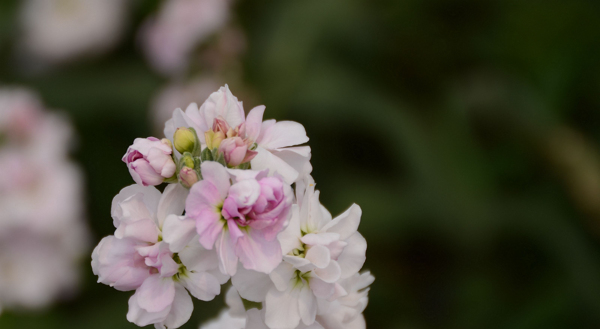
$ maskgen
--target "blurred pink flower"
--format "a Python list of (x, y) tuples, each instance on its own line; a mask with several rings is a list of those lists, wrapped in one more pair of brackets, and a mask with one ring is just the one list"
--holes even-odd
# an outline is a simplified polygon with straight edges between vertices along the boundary
[(95, 56), (106, 52), (116, 45), (124, 32), (129, 4), (129, 0), (26, 0), (23, 4), (21, 15), (21, 24), (23, 28), (23, 34), (21, 40), (23, 50), (29, 55), (33, 56), (37, 61), (41, 60), (50, 63), (57, 63), (83, 56)]
[(146, 56), (153, 67), (158, 71), (166, 75), (171, 75), (182, 73), (188, 66), (189, 57), (197, 44), (225, 25), (229, 17), (229, 0), (171, 0), (164, 3), (157, 16), (150, 19), (146, 22), (141, 32), (141, 39)]
[(71, 127), (63, 117), (46, 111), (38, 97), (28, 90), (11, 88), (0, 89), (0, 134), (3, 138), (0, 150), (0, 236), (0, 307), (15, 309), (43, 307), (74, 292), (78, 282), (79, 274), (77, 263), (82, 254), (86, 252), (88, 235), (87, 227), (83, 219), (83, 206), (82, 175), (79, 168), (67, 160), (68, 146), (72, 139)]

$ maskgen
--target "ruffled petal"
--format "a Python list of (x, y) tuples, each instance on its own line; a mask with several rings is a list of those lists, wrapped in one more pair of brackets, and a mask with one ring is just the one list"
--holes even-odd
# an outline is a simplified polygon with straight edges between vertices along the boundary
[(209, 301), (215, 298), (220, 292), (220, 283), (215, 277), (210, 274), (206, 272), (189, 272), (181, 277), (183, 285), (187, 288), (192, 295), (198, 299), (205, 301)]
[(178, 216), (182, 214), (185, 208), (185, 204), (187, 195), (188, 195), (189, 191), (180, 184), (169, 184), (165, 189), (162, 195), (158, 204), (156, 216), (157, 218), (159, 227), (162, 227), (164, 221), (168, 215), (176, 215)]
[(189, 321), (193, 311), (193, 304), (192, 299), (187, 292), (184, 287), (179, 284), (175, 284), (175, 295), (173, 303), (170, 311), (167, 317), (164, 321), (163, 324), (166, 328), (171, 329), (179, 328), (180, 327)]
[(347, 244), (338, 258), (337, 261), (341, 269), (341, 278), (347, 278), (355, 274), (362, 268), (366, 260), (366, 255), (367, 243), (364, 237), (358, 232), (356, 232), (345, 241)]
[(256, 142), (262, 147), (266, 149), (272, 150), (280, 148), (302, 144), (308, 142), (309, 139), (306, 134), (306, 131), (303, 125), (299, 123), (291, 121), (279, 121), (269, 127), (263, 132), (261, 138)]
[(250, 229), (248, 233), (239, 238), (237, 242), (235, 251), (241, 262), (245, 268), (268, 274), (280, 264), (282, 259), (281, 248), (278, 240), (267, 241), (259, 230)]
[(237, 290), (242, 298), (255, 302), (263, 302), (267, 291), (273, 285), (269, 275), (259, 272), (251, 270), (246, 270), (241, 264), (238, 266), (237, 273), (231, 279), (233, 285)]
[(175, 294), (175, 289), (173, 280), (170, 278), (162, 278), (157, 274), (149, 276), (135, 293), (138, 295), (138, 303), (140, 307), (148, 312), (160, 312), (168, 308), (173, 302)]

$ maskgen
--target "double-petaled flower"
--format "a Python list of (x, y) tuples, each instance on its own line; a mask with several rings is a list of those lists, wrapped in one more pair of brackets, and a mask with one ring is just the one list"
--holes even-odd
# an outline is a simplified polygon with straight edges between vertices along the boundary
[(189, 320), (193, 309), (192, 300), (187, 291), (200, 300), (209, 301), (220, 293), (220, 285), (228, 280), (228, 276), (221, 274), (218, 267), (215, 253), (204, 248), (183, 229), (185, 225), (180, 217), (187, 192), (182, 186), (171, 183), (162, 194), (153, 187), (130, 186), (122, 190), (113, 200), (112, 212), (113, 220), (116, 230), (114, 236), (105, 237), (94, 250), (92, 257), (92, 267), (95, 274), (99, 277), (98, 281), (122, 291), (136, 290), (130, 299), (127, 319), (140, 326), (154, 324), (158, 328), (177, 328)]
[(201, 172), (203, 179), (192, 187), (186, 202), (186, 217), (195, 221), (200, 243), (207, 249), (216, 248), (222, 273), (230, 275), (235, 274), (239, 260), (245, 268), (265, 273), (271, 272), (281, 261), (281, 248), (276, 236), (283, 228), (289, 216), (293, 198), (292, 190), (279, 176), (267, 176), (267, 171), (239, 170), (228, 170), (218, 162), (202, 162)]

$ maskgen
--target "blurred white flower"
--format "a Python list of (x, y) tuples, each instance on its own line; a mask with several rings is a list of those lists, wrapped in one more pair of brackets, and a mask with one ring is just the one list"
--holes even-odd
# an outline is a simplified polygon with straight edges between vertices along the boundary
[(72, 137), (69, 123), (57, 115), (46, 113), (38, 98), (31, 92), (20, 89), (0, 89), (0, 308), (38, 308), (74, 292), (78, 281), (78, 260), (87, 252), (88, 236), (87, 226), (83, 220), (83, 204), (82, 177), (80, 169), (67, 160), (68, 143)]
[(189, 57), (196, 46), (227, 23), (229, 16), (229, 0), (171, 0), (165, 2), (157, 15), (146, 22), (141, 32), (142, 44), (146, 55), (151, 65), (158, 71), (166, 75), (175, 75), (184, 72), (188, 65)]
[(89, 56), (102, 54), (114, 47), (121, 37), (126, 23), (126, 17), (129, 1), (125, 0), (26, 0), (23, 5), (21, 15), (21, 23), (23, 31), (22, 42), (23, 51), (35, 58), (50, 63), (58, 63), (82, 56)]

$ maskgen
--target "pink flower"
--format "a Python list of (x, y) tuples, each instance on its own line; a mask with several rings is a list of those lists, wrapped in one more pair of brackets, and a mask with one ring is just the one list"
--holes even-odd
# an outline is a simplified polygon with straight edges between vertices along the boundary
[(186, 216), (195, 220), (200, 243), (207, 249), (212, 249), (215, 245), (219, 259), (219, 266), (222, 273), (232, 275), (236, 273), (238, 259), (245, 268), (269, 274), (281, 261), (282, 257), (280, 245), (276, 237), (283, 227), (289, 216), (293, 197), (290, 186), (286, 184), (277, 176), (267, 177), (267, 171), (237, 170), (228, 170), (218, 163), (209, 161), (202, 163), (201, 170), (203, 179), (192, 187), (186, 202)]
[(134, 181), (139, 184), (144, 186), (157, 185), (161, 184), (165, 178), (170, 178), (175, 174), (176, 166), (172, 158), (172, 148), (169, 140), (166, 139), (160, 140), (154, 137), (145, 138), (138, 138), (134, 140), (134, 144), (129, 147), (126, 154), (122, 159), (127, 165)]
[(248, 162), (256, 156), (257, 152), (248, 149), (247, 143), (239, 137), (235, 137), (231, 138), (228, 138), (222, 141), (219, 147), (219, 151), (223, 152), (226, 163), (230, 166), (234, 167), (244, 163)]
[(219, 0), (172, 0), (164, 3), (157, 16), (150, 19), (144, 24), (141, 33), (141, 39), (145, 54), (152, 66), (161, 73), (168, 75), (174, 75), (184, 72), (188, 64), (190, 56), (196, 46), (227, 23), (229, 16), (229, 1)]
[(192, 300), (188, 292), (200, 300), (209, 301), (220, 293), (220, 286), (229, 279), (218, 270), (216, 253), (203, 248), (194, 237), (194, 223), (179, 216), (182, 212), (187, 190), (179, 184), (169, 184), (162, 195), (156, 188), (133, 185), (124, 189), (114, 198), (112, 210), (113, 220), (116, 230), (114, 236), (105, 237), (95, 249), (92, 255), (92, 266), (94, 274), (98, 275), (98, 281), (124, 291), (136, 290), (135, 294), (130, 298), (127, 319), (140, 326), (155, 324), (159, 327), (177, 328), (187, 322), (191, 315), (193, 308)]
[[(203, 145), (212, 148), (212, 142), (206, 139), (204, 132), (211, 136), (223, 133), (225, 138), (239, 137), (248, 147), (246, 157), (242, 158), (242, 146), (239, 140), (227, 142), (225, 146), (229, 152), (235, 163), (239, 161), (250, 160), (251, 168), (255, 170), (263, 170), (268, 169), (270, 174), (276, 172), (281, 175), (287, 184), (292, 184), (305, 174), (309, 174), (312, 169), (309, 162), (311, 154), (309, 146), (295, 146), (305, 143), (309, 140), (303, 126), (297, 122), (268, 120), (263, 122), (264, 106), (258, 106), (252, 109), (246, 116), (241, 102), (232, 94), (227, 85), (215, 92), (204, 102), (200, 108), (194, 103), (190, 104), (184, 112), (180, 109), (176, 109), (171, 120), (165, 124), (165, 135), (169, 137), (173, 135), (176, 129), (180, 127), (192, 127), (198, 132), (198, 136)], [(235, 166), (228, 162), (229, 167)]]

